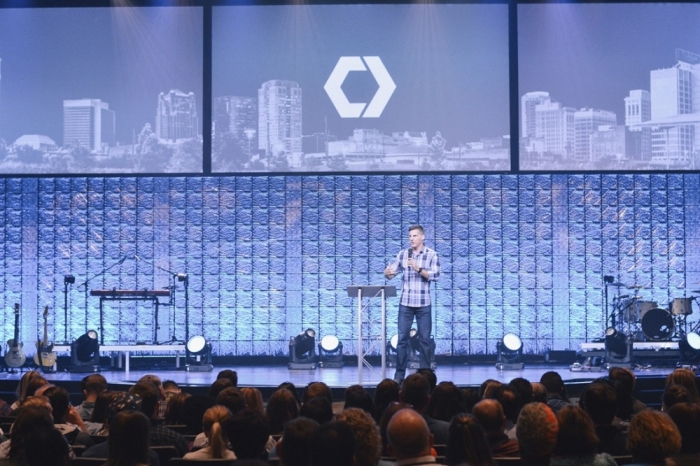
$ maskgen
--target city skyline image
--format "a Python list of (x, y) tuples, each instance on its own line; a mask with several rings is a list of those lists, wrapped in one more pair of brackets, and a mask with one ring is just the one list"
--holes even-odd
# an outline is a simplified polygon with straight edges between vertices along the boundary
[[(510, 168), (508, 77), (508, 28), (507, 5), (298, 5), (213, 7), (213, 35), (212, 170), (218, 172), (355, 171), (456, 170), (506, 170)], [(346, 114), (344, 108), (356, 109)]]
[(527, 170), (691, 170), (700, 168), (700, 63), (700, 36), (695, 23), (700, 11), (700, 6), (692, 4), (532, 4), (518, 6), (519, 113), (520, 121), (519, 130), (520, 168)]
[[(0, 9), (0, 56), (2, 67), (0, 84), (0, 174), (38, 173), (198, 173), (202, 171), (202, 148), (201, 125), (203, 82), (201, 70), (203, 61), (203, 29), (201, 8), (124, 7), (120, 8), (88, 8)], [(12, 37), (24, 37), (24, 41), (14, 41)]]

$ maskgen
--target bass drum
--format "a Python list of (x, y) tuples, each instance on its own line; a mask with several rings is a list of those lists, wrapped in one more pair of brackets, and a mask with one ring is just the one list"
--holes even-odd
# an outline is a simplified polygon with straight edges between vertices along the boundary
[(666, 309), (656, 308), (646, 312), (642, 318), (642, 330), (645, 336), (651, 341), (662, 341), (670, 339), (673, 333), (674, 327), (674, 322), (673, 317)]

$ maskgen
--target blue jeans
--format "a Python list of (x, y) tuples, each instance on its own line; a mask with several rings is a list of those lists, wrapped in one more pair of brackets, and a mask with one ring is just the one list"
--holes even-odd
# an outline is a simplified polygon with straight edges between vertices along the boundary
[(431, 350), (430, 339), (432, 322), (431, 319), (431, 305), (419, 307), (410, 307), (399, 304), (398, 323), (398, 334), (396, 378), (404, 378), (406, 369), (408, 365), (409, 344), (410, 331), (415, 317), (417, 324), (417, 329), (419, 341), (419, 367), (429, 369), (430, 365), (429, 359)]

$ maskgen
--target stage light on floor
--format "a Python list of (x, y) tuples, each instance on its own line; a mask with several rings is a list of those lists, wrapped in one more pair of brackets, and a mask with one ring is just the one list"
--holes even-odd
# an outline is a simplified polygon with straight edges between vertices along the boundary
[(523, 344), (519, 336), (513, 333), (506, 333), (498, 343), (497, 341), (497, 360), (496, 367), (500, 370), (521, 370), (525, 367), (522, 358)]
[(186, 357), (187, 361), (186, 368), (187, 372), (211, 372), (213, 369), (211, 357), (212, 348), (211, 344), (202, 335), (198, 335), (190, 338), (186, 345)]
[(605, 361), (607, 365), (616, 366), (629, 367), (630, 365), (632, 349), (632, 344), (631, 339), (628, 339), (626, 335), (612, 327), (609, 327), (605, 333)]
[(681, 363), (690, 362), (697, 362), (700, 358), (700, 334), (692, 332), (685, 335), (679, 342), (679, 347), (681, 355)]
[[(420, 369), (421, 364), (420, 359), (420, 340), (418, 332), (416, 329), (411, 329), (409, 335), (409, 358), (408, 369)], [(429, 361), (430, 369), (435, 370), (437, 367), (435, 360), (435, 351), (436, 345), (433, 337), (431, 336), (429, 340), (429, 349), (427, 357)]]
[(386, 362), (386, 367), (396, 367), (397, 361), (398, 334), (395, 334), (387, 341), (385, 350)]
[(99, 372), (100, 368), (99, 342), (97, 332), (94, 330), (90, 330), (71, 343), (71, 372)]
[(294, 370), (307, 370), (316, 368), (315, 339), (316, 332), (312, 329), (308, 328), (297, 336), (290, 339), (289, 350), (290, 361), (287, 368)]
[(323, 337), (318, 345), (319, 357), (319, 367), (324, 368), (338, 368), (343, 367), (343, 343), (334, 335), (327, 335)]

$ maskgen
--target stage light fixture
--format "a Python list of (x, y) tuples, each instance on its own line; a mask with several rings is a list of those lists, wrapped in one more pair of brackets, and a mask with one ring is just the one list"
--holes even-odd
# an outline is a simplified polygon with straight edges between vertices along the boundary
[(64, 283), (67, 284), (74, 284), (75, 282), (75, 277), (72, 275), (65, 275), (64, 278)]
[(211, 372), (213, 369), (211, 357), (212, 348), (211, 343), (207, 341), (202, 335), (196, 335), (189, 339), (186, 345), (186, 357), (187, 361), (186, 368), (187, 372)]
[(685, 335), (679, 342), (679, 347), (681, 355), (681, 362), (697, 362), (700, 358), (700, 335), (694, 331)]
[(396, 367), (397, 363), (397, 354), (398, 338), (398, 334), (395, 334), (387, 341), (385, 351), (386, 359), (386, 367)]
[(315, 339), (316, 332), (313, 329), (309, 328), (298, 335), (290, 339), (289, 350), (290, 361), (287, 368), (294, 370), (307, 370), (316, 368)]
[(522, 341), (519, 336), (513, 333), (506, 333), (501, 340), (497, 342), (497, 360), (496, 367), (500, 370), (521, 370), (525, 367), (522, 358), (523, 346)]
[(334, 335), (327, 335), (323, 337), (318, 345), (319, 357), (319, 367), (324, 368), (338, 368), (343, 367), (343, 343)]
[(632, 349), (632, 342), (625, 334), (610, 326), (605, 333), (605, 356), (606, 364), (616, 366), (629, 367), (630, 365)]
[[(409, 361), (408, 365), (409, 369), (420, 369), (420, 338), (416, 329), (411, 329), (409, 333)], [(430, 369), (435, 370), (437, 367), (435, 360), (435, 351), (436, 345), (433, 337), (431, 336), (429, 340), (429, 351), (428, 358), (430, 366)], [(398, 342), (398, 335), (397, 337), (397, 344)]]
[(71, 372), (99, 372), (100, 368), (99, 342), (97, 332), (94, 330), (90, 330), (71, 343)]

